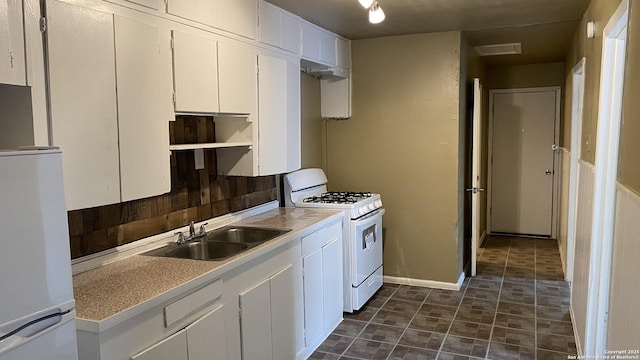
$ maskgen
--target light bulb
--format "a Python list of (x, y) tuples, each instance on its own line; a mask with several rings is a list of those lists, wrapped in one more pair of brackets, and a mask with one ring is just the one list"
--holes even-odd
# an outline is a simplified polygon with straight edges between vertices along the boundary
[(370, 9), (369, 14), (369, 19), (370, 23), (376, 24), (381, 22), (385, 19), (385, 15), (382, 9), (376, 1)]
[(373, 3), (374, 0), (358, 0), (359, 2), (364, 8), (369, 9)]

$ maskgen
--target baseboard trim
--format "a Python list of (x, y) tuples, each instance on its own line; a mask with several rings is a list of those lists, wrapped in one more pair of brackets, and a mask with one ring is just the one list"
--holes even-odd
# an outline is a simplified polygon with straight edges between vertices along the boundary
[(444, 282), (432, 280), (417, 279), (402, 277), (384, 276), (382, 281), (395, 284), (415, 286), (420, 287), (424, 287), (440, 289), (449, 290), (460, 290), (463, 282), (465, 278), (465, 273), (461, 272), (458, 280), (456, 283), (448, 282)]
[(486, 230), (484, 230), (480, 237), (479, 242), (480, 246), (482, 246), (487, 236), (487, 234)]
[(580, 358), (584, 356), (580, 340), (576, 326), (575, 316), (574, 313), (572, 304), (570, 304), (569, 308), (569, 312), (573, 330), (575, 343), (576, 343), (577, 354)]

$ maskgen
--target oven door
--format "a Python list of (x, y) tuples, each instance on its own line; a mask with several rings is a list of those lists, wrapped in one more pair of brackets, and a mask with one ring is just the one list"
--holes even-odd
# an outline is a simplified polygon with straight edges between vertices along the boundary
[(356, 219), (350, 221), (350, 236), (351, 272), (352, 286), (357, 287), (363, 282), (381, 266), (383, 262), (382, 253), (382, 217), (385, 212), (385, 209), (379, 209), (360, 218)]

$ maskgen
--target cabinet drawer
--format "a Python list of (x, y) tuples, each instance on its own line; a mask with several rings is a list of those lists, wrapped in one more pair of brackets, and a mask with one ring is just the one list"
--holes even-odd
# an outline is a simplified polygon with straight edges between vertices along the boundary
[(164, 308), (165, 320), (165, 326), (169, 327), (194, 312), (211, 303), (221, 297), (222, 293), (222, 280), (219, 279), (192, 293), (183, 297)]
[(302, 249), (302, 255), (303, 257), (308, 255), (321, 248), (327, 240), (319, 236), (319, 230), (313, 233), (306, 236), (302, 237), (301, 241)]

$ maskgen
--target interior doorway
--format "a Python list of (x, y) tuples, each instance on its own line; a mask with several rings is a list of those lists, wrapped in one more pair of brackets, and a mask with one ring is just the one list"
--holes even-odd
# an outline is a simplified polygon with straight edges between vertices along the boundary
[(591, 255), (589, 269), (589, 278), (584, 355), (589, 356), (604, 355), (606, 350), (607, 328), (611, 277), (613, 238), (616, 198), (616, 183), (618, 179), (618, 167), (624, 79), (629, 4), (628, 0), (623, 0), (603, 30), (603, 56), (599, 96), (598, 121), (595, 166), (595, 179), (593, 225), (591, 233)]
[(557, 234), (556, 226), (558, 175), (558, 148), (560, 105), (560, 87), (490, 90), (489, 171), (488, 221), (487, 226), (491, 234), (512, 234), (550, 238), (555, 238)]

